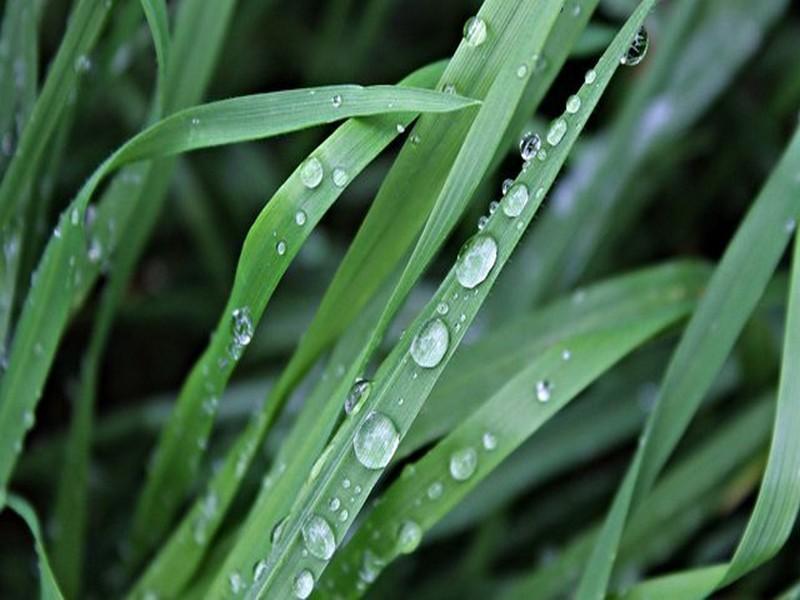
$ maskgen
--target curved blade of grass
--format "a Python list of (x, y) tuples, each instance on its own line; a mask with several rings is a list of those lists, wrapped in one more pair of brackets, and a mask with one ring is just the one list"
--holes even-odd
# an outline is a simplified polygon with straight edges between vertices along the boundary
[(25, 129), (10, 165), (0, 185), (0, 230), (8, 224), (18, 208), (25, 189), (31, 184), (39, 160), (50, 142), (77, 83), (82, 68), (75, 68), (93, 47), (110, 11), (111, 4), (94, 0), (79, 0), (71, 14), (67, 29), (32, 112), (29, 124)]
[[(773, 415), (771, 395), (760, 398), (727, 422), (711, 436), (705, 439), (667, 472), (633, 516), (620, 547), (620, 561), (632, 561), (642, 567), (647, 565), (647, 558), (642, 556), (643, 542), (656, 543), (677, 519), (697, 508), (710, 493), (717, 496), (712, 498), (711, 510), (704, 510), (701, 521), (713, 516), (719, 503), (720, 488), (742, 464), (762, 449), (768, 438)], [(531, 574), (503, 584), (496, 596), (505, 600), (535, 596), (543, 598), (557, 597), (569, 591), (569, 587), (580, 574), (580, 569), (591, 551), (600, 529), (599, 523), (580, 535), (563, 549), (555, 562), (537, 569)], [(701, 524), (695, 521), (694, 528)]]
[[(404, 473), (381, 497), (380, 503), (334, 560), (327, 572), (330, 584), (322, 583), (326, 591), (352, 598), (386, 565), (404, 551), (398, 534), (410, 525), (420, 537), (441, 519), (517, 448), (564, 407), (579, 393), (620, 359), (668, 325), (689, 314), (694, 303), (681, 297), (678, 301), (668, 295), (623, 321), (600, 326), (592, 331), (564, 338), (549, 346), (515, 374), (490, 398), (416, 463), (407, 467)], [(452, 457), (471, 450), (477, 463), (474, 473), (464, 480), (455, 480), (449, 471)], [(536, 382), (549, 381), (554, 393), (546, 402), (536, 401)], [(570, 352), (569, 360), (564, 360), (564, 352)]]
[[(136, 586), (136, 590), (157, 590), (167, 595), (178, 593), (203, 555), (208, 543), (221, 523), (260, 442), (277, 412), (273, 404), (251, 422), (226, 456), (225, 467), (221, 468), (210, 483), (207, 494), (213, 494), (215, 510), (209, 515), (202, 497), (183, 519)], [(416, 115), (406, 114), (366, 119), (354, 119), (344, 124), (311, 154), (327, 165), (344, 169), (350, 178), (356, 177), (398, 134), (397, 123), (407, 127)], [(307, 220), (300, 227), (296, 236), (288, 241), (298, 249), (312, 228), (343, 191), (343, 187), (327, 182), (312, 192), (299, 183), (301, 165), (278, 191), (265, 210), (285, 211), (294, 227), (298, 209), (302, 211)], [(433, 85), (441, 73), (442, 65), (437, 64), (414, 73), (404, 81), (404, 85)], [(248, 235), (248, 239), (267, 238), (268, 248), (258, 248), (262, 255), (275, 255), (273, 238), (263, 233), (274, 229), (261, 224), (260, 217)], [(247, 255), (243, 252), (233, 294), (241, 293), (241, 288), (254, 285), (252, 276), (245, 277), (249, 256), (259, 256), (252, 251)], [(208, 391), (204, 389), (193, 399), (197, 405), (207, 399)], [(226, 309), (220, 327), (228, 328), (230, 311)], [(205, 432), (193, 434), (207, 436), (211, 423), (206, 416)], [(264, 298), (264, 306), (268, 294), (260, 292), (250, 296)], [(254, 328), (260, 313), (252, 311)], [(327, 436), (324, 432), (315, 440), (323, 443)], [(195, 535), (200, 522), (204, 535)], [(330, 390), (323, 386), (321, 393), (325, 398)], [(182, 490), (170, 490), (181, 499)], [(143, 520), (149, 530), (153, 521)], [(162, 511), (161, 503), (153, 507)], [(271, 493), (264, 500), (273, 500)], [(308, 442), (303, 432), (303, 444)], [(199, 406), (195, 412), (203, 412)]]
[(9, 495), (4, 502), (0, 502), (0, 511), (4, 504), (15, 512), (25, 521), (33, 536), (38, 562), (40, 582), (40, 599), (45, 600), (63, 600), (64, 597), (61, 592), (50, 565), (44, 545), (42, 532), (35, 512), (29, 504), (21, 498), (14, 495)]
[(600, 324), (623, 321), (650, 299), (657, 301), (667, 293), (693, 295), (707, 281), (708, 269), (699, 263), (680, 262), (649, 268), (593, 285), (573, 295), (495, 329), (472, 345), (460, 348), (438, 382), (400, 447), (395, 459), (406, 456), (449, 431), (494, 393), (509, 377), (555, 340), (597, 328)]
[[(181, 111), (153, 125), (121, 147), (97, 169), (62, 215), (38, 268), (36, 280), (26, 300), (7, 371), (0, 385), (0, 487), (4, 490), (24, 434), (25, 414), (33, 411), (67, 318), (72, 293), (75, 286), (75, 257), (82, 255), (87, 245), (82, 224), (84, 211), (98, 185), (107, 174), (124, 164), (190, 150), (281, 134), (302, 128), (332, 122), (344, 117), (373, 115), (393, 111), (452, 111), (474, 104), (470, 99), (423, 90), (388, 86), (365, 88), (354, 86), (332, 86), (319, 89), (258, 95), (212, 103)], [(220, 369), (215, 360), (227, 355), (227, 345), (231, 342), (230, 321), (226, 317), (222, 333), (212, 340), (212, 351), (205, 356), (215, 359), (203, 363), (218, 372), (230, 374), (230, 365)], [(291, 230), (295, 220), (293, 213), (276, 215), (282, 230)], [(345, 104), (339, 108), (333, 106), (330, 98), (340, 94)], [(251, 303), (254, 311), (259, 304), (266, 305), (265, 295), (257, 296)], [(248, 293), (231, 299), (246, 307)], [(249, 242), (262, 248), (274, 244), (262, 239)], [(299, 248), (290, 248), (284, 266)], [(265, 284), (274, 288), (278, 278), (273, 277)], [(291, 183), (296, 187), (302, 187), (298, 177)], [(251, 249), (246, 242), (244, 251), (247, 255)], [(197, 371), (194, 382), (204, 376)], [(252, 268), (258, 273), (258, 265), (252, 264)]]
[(578, 598), (594, 598), (605, 592), (613, 564), (614, 549), (618, 545), (630, 508), (648, 491), (682, 435), (765, 288), (790, 239), (800, 215), (797, 174), (800, 169), (800, 130), (798, 130), (731, 242), (713, 276), (706, 294), (694, 314), (666, 372), (655, 409), (648, 421), (643, 440), (609, 513), (604, 529), (596, 544), (578, 591)]
[(800, 243), (795, 243), (792, 282), (789, 300), (781, 378), (769, 457), (756, 503), (744, 533), (731, 561), (726, 564), (665, 576), (638, 585), (625, 597), (636, 598), (669, 598), (680, 592), (680, 598), (704, 598), (710, 596), (714, 591), (735, 581), (773, 557), (785, 543), (795, 523), (800, 502), (800, 445), (796, 433), (800, 423), (800, 378), (797, 367), (800, 363)]
[[(308, 569), (316, 581), (331, 557), (319, 558), (304, 555), (305, 545), (300, 533), (312, 516), (326, 514), (329, 499), (341, 493), (343, 483), (347, 480), (355, 491), (348, 502), (353, 510), (333, 523), (329, 523), (334, 540), (341, 539), (379, 477), (383, 469), (365, 469), (354, 456), (351, 449), (355, 434), (369, 415), (379, 411), (392, 422), (397, 432), (398, 441), (403, 438), (484, 299), (536, 211), (609, 82), (627, 48), (654, 2), (644, 1), (638, 8), (601, 58), (596, 69), (597, 79), (579, 90), (583, 108), (576, 113), (564, 115), (566, 129), (562, 138), (550, 144), (546, 159), (521, 174), (518, 180), (532, 190), (531, 198), (518, 217), (511, 219), (500, 209), (489, 217), (483, 231), (497, 241), (497, 260), (483, 283), (471, 290), (465, 290), (458, 282), (453, 268), (432, 299), (382, 365), (376, 376), (373, 390), (360, 412), (347, 419), (336, 433), (312, 483), (300, 494), (263, 571), (264, 576), (249, 589), (248, 597), (280, 597), (291, 594), (292, 582), (301, 570)], [(432, 368), (418, 368), (408, 354), (412, 337), (431, 320), (437, 318), (448, 321), (449, 341), (441, 361)], [(449, 307), (444, 318), (437, 309), (441, 303)]]
[(167, 89), (166, 78), (168, 70), (168, 63), (170, 50), (169, 27), (168, 13), (166, 4), (166, 0), (140, 0), (142, 8), (151, 31), (158, 65), (157, 86), (157, 94), (158, 100), (155, 111), (160, 114), (160, 107), (164, 107), (164, 95)]

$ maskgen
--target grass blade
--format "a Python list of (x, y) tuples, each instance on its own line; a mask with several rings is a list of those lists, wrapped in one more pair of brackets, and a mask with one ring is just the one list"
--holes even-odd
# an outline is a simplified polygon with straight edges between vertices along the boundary
[(158, 84), (157, 88), (158, 102), (155, 109), (157, 114), (161, 113), (160, 107), (164, 106), (164, 96), (167, 88), (166, 79), (168, 71), (168, 64), (170, 51), (169, 24), (166, 0), (141, 0), (141, 5), (146, 17), (154, 43), (158, 66)]

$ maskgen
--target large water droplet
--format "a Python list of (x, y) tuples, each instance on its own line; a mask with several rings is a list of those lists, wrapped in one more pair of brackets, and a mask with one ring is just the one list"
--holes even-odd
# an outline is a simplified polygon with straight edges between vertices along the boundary
[(591, 69), (586, 72), (584, 76), (584, 80), (585, 84), (590, 85), (594, 83), (596, 79), (597, 75), (595, 69)]
[(256, 562), (253, 568), (253, 581), (257, 582), (264, 578), (267, 572), (267, 561), (263, 559)]
[(314, 578), (312, 573), (307, 569), (300, 572), (295, 578), (293, 582), (293, 590), (295, 597), (304, 600), (310, 596), (314, 587)]
[(560, 143), (567, 131), (568, 126), (566, 120), (562, 118), (557, 118), (552, 124), (547, 135), (547, 142), (552, 146), (556, 146)]
[(536, 383), (536, 396), (538, 400), (543, 403), (549, 401), (552, 393), (552, 385), (549, 381), (545, 380), (541, 380)]
[(242, 347), (246, 346), (251, 342), (254, 332), (254, 327), (250, 311), (248, 307), (236, 308), (232, 313), (232, 328), (233, 340), (236, 345)]
[(486, 40), (488, 36), (488, 29), (486, 23), (481, 17), (473, 16), (467, 20), (464, 26), (463, 33), (464, 39), (468, 45), (475, 47), (482, 45)]
[(541, 147), (542, 143), (540, 136), (533, 132), (526, 132), (521, 139), (519, 145), (520, 155), (523, 161), (529, 161), (534, 157)]
[(371, 390), (371, 382), (368, 380), (359, 378), (355, 382), (348, 394), (345, 400), (344, 407), (345, 413), (349, 415), (358, 413), (363, 403), (368, 397)]
[(313, 189), (319, 186), (324, 176), (324, 169), (320, 160), (315, 157), (310, 157), (302, 164), (300, 171), (300, 177), (303, 184), (309, 189)]
[(504, 214), (509, 217), (514, 218), (520, 215), (529, 201), (529, 191), (526, 185), (522, 183), (517, 183), (510, 189), (508, 194), (503, 198), (502, 205)]
[(337, 94), (333, 96), (331, 100), (332, 104), (335, 108), (337, 108), (341, 107), (343, 103), (343, 99), (342, 96)]
[(400, 526), (398, 530), (397, 541), (397, 551), (403, 554), (411, 554), (419, 545), (422, 538), (422, 529), (416, 522), (409, 520), (405, 520)]
[(620, 64), (628, 66), (636, 66), (645, 58), (649, 45), (649, 35), (646, 29), (642, 26), (638, 31), (634, 37), (631, 44), (624, 55), (620, 58)]
[(298, 226), (302, 226), (306, 223), (307, 217), (306, 213), (302, 210), (298, 210), (295, 215), (295, 222)]
[(458, 481), (467, 481), (474, 473), (477, 466), (477, 453), (473, 448), (469, 447), (453, 453), (450, 458), (449, 469), (451, 476)]
[(581, 98), (577, 95), (571, 95), (568, 99), (566, 103), (566, 109), (567, 113), (571, 114), (575, 114), (580, 110), (581, 104)]
[(443, 320), (436, 318), (427, 322), (421, 329), (412, 342), (410, 350), (411, 355), (415, 363), (421, 367), (426, 368), (432, 368), (437, 366), (444, 357), (449, 346), (449, 332)]
[(495, 264), (497, 257), (497, 245), (494, 239), (489, 235), (481, 234), (473, 237), (465, 243), (459, 255), (456, 267), (456, 278), (462, 286), (468, 289), (473, 289), (483, 282), (487, 277)]
[(363, 466), (369, 469), (381, 469), (388, 465), (398, 446), (400, 439), (399, 434), (393, 422), (384, 414), (377, 412), (373, 412), (368, 415), (355, 434), (353, 444), (356, 457)]
[(314, 515), (308, 521), (302, 529), (302, 534), (306, 548), (311, 555), (322, 560), (328, 560), (332, 557), (336, 547), (336, 543), (333, 531), (329, 523), (322, 516)]
[(332, 177), (333, 182), (336, 187), (343, 188), (347, 184), (349, 180), (349, 176), (346, 170), (338, 167), (333, 170)]

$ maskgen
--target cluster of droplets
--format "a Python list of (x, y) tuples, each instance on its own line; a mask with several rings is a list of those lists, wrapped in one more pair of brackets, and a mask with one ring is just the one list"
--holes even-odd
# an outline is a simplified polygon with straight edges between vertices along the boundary
[(231, 327), (232, 339), (228, 347), (228, 353), (233, 360), (238, 360), (241, 356), (244, 350), (251, 343), (254, 333), (254, 325), (249, 307), (242, 307), (233, 310), (231, 320)]

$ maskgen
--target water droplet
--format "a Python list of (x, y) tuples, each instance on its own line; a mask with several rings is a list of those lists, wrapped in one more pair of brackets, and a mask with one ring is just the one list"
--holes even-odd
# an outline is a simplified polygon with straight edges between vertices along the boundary
[(346, 478), (342, 481), (342, 485), (344, 489), (348, 489), (351, 487), (351, 483), (349, 479), (347, 478)]
[(495, 213), (499, 205), (497, 201), (492, 201), (489, 206), (489, 214), (492, 215)]
[(349, 513), (347, 509), (342, 509), (342, 510), (339, 514), (339, 520), (342, 522), (346, 522), (349, 516)]
[(458, 481), (467, 481), (474, 473), (477, 466), (477, 453), (473, 448), (469, 447), (453, 453), (450, 458), (449, 469), (451, 476)]
[(571, 95), (568, 99), (566, 103), (566, 109), (567, 113), (571, 114), (575, 114), (580, 110), (581, 104), (581, 98), (577, 95)]
[(513, 218), (518, 217), (523, 211), (529, 200), (529, 191), (526, 185), (522, 183), (516, 183), (502, 201), (503, 211), (506, 216)]
[(295, 597), (304, 600), (310, 596), (314, 587), (314, 578), (312, 573), (307, 569), (300, 572), (295, 578), (293, 582), (293, 590)]
[(786, 223), (785, 228), (786, 232), (790, 234), (794, 232), (796, 228), (797, 224), (796, 220), (792, 218), (790, 218)]
[(363, 466), (369, 469), (382, 469), (388, 465), (398, 446), (400, 439), (399, 434), (393, 422), (384, 414), (377, 412), (373, 412), (368, 415), (355, 434), (353, 444), (356, 457)]
[(196, 117), (195, 117), (191, 119), (191, 125), (195, 127), (200, 125), (200, 119)]
[(91, 61), (87, 55), (83, 54), (78, 56), (75, 60), (74, 68), (76, 73), (81, 74), (86, 73), (91, 69), (92, 65)]
[(537, 159), (541, 162), (545, 161), (548, 155), (546, 149), (542, 148), (537, 154)]
[(545, 70), (549, 64), (547, 59), (544, 55), (536, 54), (533, 57), (533, 70), (536, 74)]
[(502, 195), (504, 195), (505, 196), (513, 185), (514, 184), (514, 180), (510, 178), (508, 178), (503, 181), (501, 188)]
[(485, 281), (496, 262), (498, 249), (495, 241), (490, 235), (478, 234), (467, 241), (460, 252), (455, 271), (458, 282), (467, 289), (473, 289)]
[(254, 332), (254, 327), (250, 311), (248, 307), (236, 308), (232, 313), (232, 326), (233, 342), (240, 347), (245, 347), (251, 342)]
[(560, 143), (567, 131), (567, 125), (566, 120), (562, 118), (557, 118), (552, 124), (547, 134), (547, 142), (552, 146), (556, 146)]
[(343, 99), (342, 96), (337, 94), (333, 96), (331, 100), (332, 104), (335, 108), (337, 108), (341, 107), (343, 103)]
[(490, 432), (485, 432), (482, 437), (483, 448), (490, 451), (495, 449), (497, 445), (497, 440), (495, 435)]
[(585, 73), (584, 80), (585, 84), (590, 85), (594, 83), (596, 79), (597, 75), (595, 70), (594, 69), (590, 69)]
[(356, 414), (360, 411), (361, 407), (368, 397), (371, 390), (371, 381), (360, 378), (355, 381), (345, 400), (344, 409), (346, 414)]
[(256, 563), (253, 568), (253, 581), (257, 582), (264, 578), (267, 572), (267, 561), (262, 559), (257, 562)]
[(488, 217), (486, 216), (481, 216), (478, 221), (478, 230), (481, 231), (487, 226), (488, 222)]
[(414, 133), (409, 138), (412, 145), (417, 145), (421, 142), (421, 138), (418, 134)]
[(531, 132), (526, 132), (521, 139), (519, 146), (520, 153), (522, 160), (527, 161), (531, 160), (539, 150), (542, 144), (540, 136), (538, 134)]
[(620, 58), (620, 64), (628, 66), (637, 66), (645, 57), (649, 47), (649, 35), (646, 29), (643, 27), (638, 30), (625, 54)]
[(288, 517), (283, 517), (277, 522), (273, 528), (270, 536), (270, 540), (273, 545), (277, 544), (281, 537), (284, 527), (288, 520)]
[(35, 420), (34, 413), (30, 410), (26, 410), (23, 417), (23, 421), (25, 429), (30, 429), (34, 424)]
[(448, 314), (449, 310), (449, 306), (448, 304), (444, 302), (440, 302), (437, 306), (437, 313), (443, 316)]
[(302, 226), (306, 223), (307, 217), (306, 213), (302, 210), (298, 210), (295, 215), (295, 222), (298, 226)]
[(463, 31), (463, 37), (467, 44), (473, 47), (477, 47), (483, 44), (486, 40), (488, 36), (488, 29), (486, 23), (481, 17), (473, 16), (466, 21)]
[(300, 177), (303, 184), (309, 189), (313, 189), (319, 186), (322, 181), (324, 174), (324, 169), (320, 160), (315, 157), (310, 157), (302, 164), (300, 172)]
[(281, 256), (285, 255), (287, 249), (287, 245), (285, 241), (284, 240), (280, 240), (276, 245), (276, 249), (277, 253)]
[(332, 177), (333, 182), (336, 187), (342, 188), (347, 185), (349, 180), (349, 176), (346, 170), (338, 167), (333, 170)]
[(427, 491), (427, 495), (429, 499), (433, 500), (437, 499), (442, 496), (443, 490), (443, 485), (438, 481), (432, 483), (429, 487)]
[(422, 538), (422, 529), (415, 521), (407, 520), (400, 525), (397, 536), (397, 549), (400, 554), (411, 554), (419, 545)]
[(238, 595), (246, 588), (244, 580), (241, 575), (238, 571), (235, 571), (228, 575), (228, 579), (231, 591), (234, 595)]
[(328, 560), (332, 557), (336, 547), (336, 543), (333, 531), (329, 523), (322, 516), (314, 515), (308, 521), (302, 529), (302, 535), (306, 548), (311, 555), (322, 560)]
[(449, 332), (445, 323), (438, 317), (427, 322), (421, 329), (412, 342), (410, 349), (411, 356), (416, 364), (424, 368), (434, 368), (441, 362), (447, 351), (449, 344)]
[(329, 506), (330, 510), (335, 511), (339, 509), (341, 505), (341, 500), (337, 497), (333, 497), (329, 502)]
[(443, 86), (442, 90), (445, 94), (454, 95), (458, 92), (457, 91), (456, 86), (452, 83), (448, 83)]
[(102, 246), (98, 238), (93, 238), (89, 246), (88, 253), (88, 258), (90, 262), (94, 263), (98, 263), (102, 257)]
[(536, 383), (536, 397), (538, 401), (544, 403), (550, 400), (552, 392), (552, 385), (549, 381), (545, 380), (541, 380)]
[(564, 349), (561, 354), (563, 361), (567, 361), (571, 359), (571, 351), (567, 349)]
[(396, 130), (398, 134), (402, 134), (406, 131), (406, 127), (403, 124), (399, 123), (396, 126)]
[(526, 77), (528, 72), (528, 67), (524, 64), (520, 64), (516, 71), (516, 74), (519, 79), (522, 79)]

